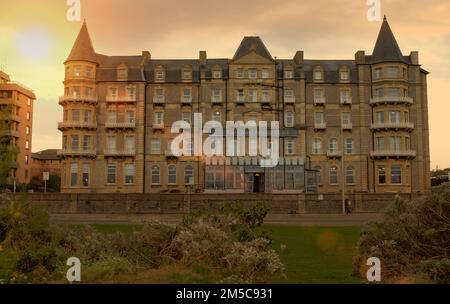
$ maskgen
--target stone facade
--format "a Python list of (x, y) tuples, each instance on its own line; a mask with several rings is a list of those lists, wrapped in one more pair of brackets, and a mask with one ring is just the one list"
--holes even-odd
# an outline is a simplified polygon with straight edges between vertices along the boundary
[[(202, 50), (198, 59), (176, 60), (153, 59), (148, 51), (139, 56), (106, 56), (95, 53), (85, 23), (66, 62), (65, 94), (59, 102), (64, 108), (64, 121), (58, 126), (63, 133), (62, 192), (87, 193), (119, 192), (128, 193), (202, 192), (227, 193), (262, 192), (271, 193), (300, 193), (304, 192), (339, 193), (344, 188), (346, 193), (401, 193), (426, 192), (430, 190), (429, 146), (426, 71), (420, 67), (417, 51), (403, 57), (386, 19), (384, 21), (373, 54), (358, 51), (353, 60), (306, 60), (302, 51), (297, 51), (293, 59), (274, 59), (259, 37), (245, 37), (232, 59), (212, 59)], [(171, 134), (172, 123), (182, 120), (190, 123), (194, 122), (194, 113), (202, 113), (203, 122), (214, 120), (225, 126), (227, 121), (280, 121), (279, 166), (269, 169), (260, 167), (261, 157), (234, 157), (174, 156), (170, 148), (172, 140), (179, 134)]]

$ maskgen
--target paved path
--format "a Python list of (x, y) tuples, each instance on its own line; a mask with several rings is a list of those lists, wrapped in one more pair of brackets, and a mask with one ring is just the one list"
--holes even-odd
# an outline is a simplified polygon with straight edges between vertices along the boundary
[[(354, 214), (346, 216), (340, 215), (315, 215), (311, 214), (303, 215), (277, 215), (273, 214), (268, 216), (265, 221), (266, 224), (279, 224), (299, 226), (326, 226), (331, 227), (354, 226), (361, 226), (369, 222), (382, 219), (382, 214), (365, 214)], [(180, 222), (183, 216), (179, 214), (166, 214), (162, 215), (150, 214), (143, 215), (113, 214), (52, 214), (52, 219), (55, 223), (74, 224), (142, 224), (149, 220), (157, 220), (164, 223), (175, 224)]]

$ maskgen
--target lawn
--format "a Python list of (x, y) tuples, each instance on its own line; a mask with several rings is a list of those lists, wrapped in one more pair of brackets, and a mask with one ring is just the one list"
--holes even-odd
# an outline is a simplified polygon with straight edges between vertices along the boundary
[[(274, 244), (274, 248), (280, 253), (282, 261), (286, 268), (285, 273), (287, 277), (278, 279), (275, 283), (285, 283), (302, 284), (315, 283), (352, 284), (362, 282), (357, 278), (351, 276), (353, 270), (352, 265), (352, 261), (354, 246), (358, 240), (360, 227), (307, 227), (275, 225), (269, 225), (264, 228), (272, 233)], [(106, 233), (113, 233), (119, 231), (126, 233), (130, 233), (134, 231), (138, 231), (143, 226), (135, 225), (93, 225), (98, 231)], [(282, 246), (286, 248), (283, 251)]]
[[(264, 228), (270, 231), (274, 242), (273, 246), (280, 254), (286, 269), (285, 272), (286, 278), (278, 278), (274, 283), (291, 283), (296, 284), (319, 283), (347, 284), (362, 283), (359, 279), (352, 277), (352, 261), (353, 251), (359, 235), (360, 227), (309, 227), (274, 225), (269, 225)], [(187, 283), (210, 282), (209, 278), (200, 275), (198, 279), (192, 279), (190, 274), (184, 268), (174, 272), (175, 268), (164, 272), (164, 277), (167, 278), (167, 283)], [(93, 225), (97, 230), (104, 233), (112, 233), (116, 232), (131, 233), (142, 229), (142, 225)], [(1, 269), (7, 265), (0, 251), (0, 279), (1, 277)], [(138, 282), (145, 283), (145, 278), (141, 278)]]

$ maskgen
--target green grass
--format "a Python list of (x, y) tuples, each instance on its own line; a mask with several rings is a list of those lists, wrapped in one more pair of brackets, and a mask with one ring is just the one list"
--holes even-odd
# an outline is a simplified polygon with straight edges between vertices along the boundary
[[(354, 251), (354, 247), (358, 239), (360, 228), (356, 227), (340, 227), (336, 228), (279, 226), (266, 226), (272, 233), (275, 248), (280, 254), (282, 261), (285, 266), (286, 279), (278, 279), (276, 283), (309, 284), (321, 284), (325, 283), (342, 284), (347, 284), (362, 283), (359, 279), (351, 276), (353, 270), (352, 263), (352, 259)], [(284, 250), (280, 249), (282, 245), (286, 246)]]

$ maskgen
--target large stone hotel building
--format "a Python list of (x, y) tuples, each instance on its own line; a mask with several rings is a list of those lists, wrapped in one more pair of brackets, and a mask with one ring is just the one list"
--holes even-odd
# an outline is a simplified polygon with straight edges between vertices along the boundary
[[(244, 37), (232, 59), (208, 58), (206, 52), (201, 51), (198, 59), (168, 60), (154, 59), (148, 51), (136, 56), (109, 56), (96, 54), (85, 23), (65, 64), (65, 94), (59, 101), (64, 110), (64, 118), (58, 127), (63, 132), (62, 167), (62, 192), (83, 192), (94, 193), (115, 192), (134, 193), (197, 192), (238, 193), (242, 192), (297, 193), (303, 192), (338, 193), (344, 188), (346, 192), (389, 193), (425, 192), (430, 190), (430, 167), (426, 71), (421, 68), (417, 52), (403, 55), (385, 18), (372, 55), (359, 50), (352, 60), (308, 60), (300, 50), (292, 59), (274, 59), (259, 37)], [(171, 126), (176, 121), (193, 122), (194, 113), (202, 113), (203, 121), (216, 120), (225, 125), (225, 121), (280, 121), (280, 160), (277, 168), (260, 167), (261, 157), (234, 157), (174, 156), (170, 148), (171, 142), (178, 134), (171, 134)]]

